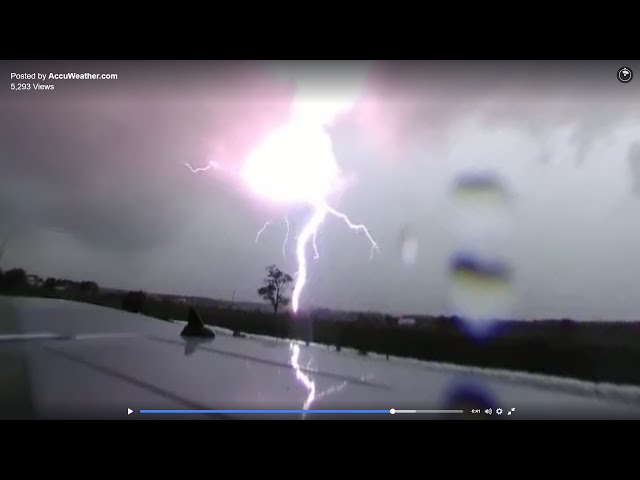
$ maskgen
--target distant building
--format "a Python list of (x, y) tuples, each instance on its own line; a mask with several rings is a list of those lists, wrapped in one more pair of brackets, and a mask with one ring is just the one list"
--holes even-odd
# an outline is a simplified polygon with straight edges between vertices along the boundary
[(397, 324), (400, 326), (413, 326), (417, 323), (415, 319), (411, 317), (402, 316), (398, 318), (398, 320)]

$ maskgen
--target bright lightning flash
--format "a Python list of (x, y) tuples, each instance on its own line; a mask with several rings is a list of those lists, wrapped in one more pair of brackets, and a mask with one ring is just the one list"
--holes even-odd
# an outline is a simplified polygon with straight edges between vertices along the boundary
[[(299, 345), (294, 343), (290, 343), (290, 348), (292, 352), (290, 362), (295, 372), (297, 380), (305, 387), (308, 392), (307, 397), (303, 405), (303, 410), (308, 410), (313, 402), (333, 394), (341, 391), (348, 384), (345, 380), (340, 385), (335, 385), (316, 395), (316, 386), (309, 376), (303, 372), (299, 363), (300, 351)], [(305, 370), (309, 371), (309, 364)]]
[[(329, 205), (329, 198), (342, 184), (343, 178), (334, 154), (332, 140), (326, 129), (339, 115), (349, 111), (358, 97), (366, 76), (366, 70), (350, 71), (351, 76), (340, 80), (340, 89), (333, 85), (329, 94), (323, 83), (303, 75), (292, 79), (297, 87), (289, 121), (274, 130), (248, 154), (240, 171), (235, 173), (253, 193), (272, 203), (291, 205), (303, 204), (311, 207), (312, 215), (298, 236), (295, 250), (298, 269), (294, 277), (295, 281), (292, 299), (292, 312), (297, 313), (300, 306), (300, 296), (307, 281), (308, 268), (306, 255), (307, 245), (311, 240), (315, 259), (319, 258), (316, 237), (318, 230), (329, 214), (343, 220), (352, 230), (364, 232), (371, 245), (371, 259), (375, 250), (379, 252), (378, 246), (365, 226), (352, 223), (346, 214), (338, 211)], [(213, 161), (206, 166), (199, 168), (188, 167), (193, 173), (222, 168)], [(287, 234), (282, 246), (283, 256), (289, 233), (289, 223), (286, 217)], [(270, 221), (256, 235), (257, 241)]]
[(297, 344), (291, 344), (290, 347), (292, 351), (291, 362), (292, 367), (294, 368), (297, 380), (302, 383), (309, 393), (305, 402), (302, 409), (307, 410), (315, 398), (315, 394), (316, 390), (315, 384), (301, 369), (299, 363), (300, 349)]
[(327, 216), (327, 208), (320, 203), (315, 209), (313, 216), (303, 229), (298, 238), (296, 250), (296, 257), (298, 264), (298, 273), (294, 287), (292, 298), (292, 306), (294, 313), (297, 313), (299, 306), (299, 297), (306, 283), (307, 275), (307, 265), (305, 252), (307, 244), (310, 238), (314, 236), (319, 227)]

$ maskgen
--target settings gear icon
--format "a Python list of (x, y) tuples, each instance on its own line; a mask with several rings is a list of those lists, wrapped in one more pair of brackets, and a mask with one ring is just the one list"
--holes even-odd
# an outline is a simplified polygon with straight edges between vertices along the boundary
[(501, 415), (503, 412), (502, 408), (497, 408), (496, 411), (497, 415)]

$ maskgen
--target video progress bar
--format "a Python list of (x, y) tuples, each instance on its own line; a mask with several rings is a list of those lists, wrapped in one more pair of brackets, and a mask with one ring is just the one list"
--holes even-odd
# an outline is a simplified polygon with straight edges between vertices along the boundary
[(322, 409), (318, 410), (287, 409), (273, 409), (269, 410), (251, 409), (214, 409), (210, 410), (138, 410), (142, 414), (388, 414), (462, 414), (464, 410), (398, 410), (394, 409), (374, 410), (326, 410)]

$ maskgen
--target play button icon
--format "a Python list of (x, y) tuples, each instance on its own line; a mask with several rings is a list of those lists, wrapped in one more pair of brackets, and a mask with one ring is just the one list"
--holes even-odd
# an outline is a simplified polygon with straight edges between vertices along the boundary
[(129, 407), (127, 410), (127, 415), (129, 415), (133, 413), (133, 409), (132, 411)]

